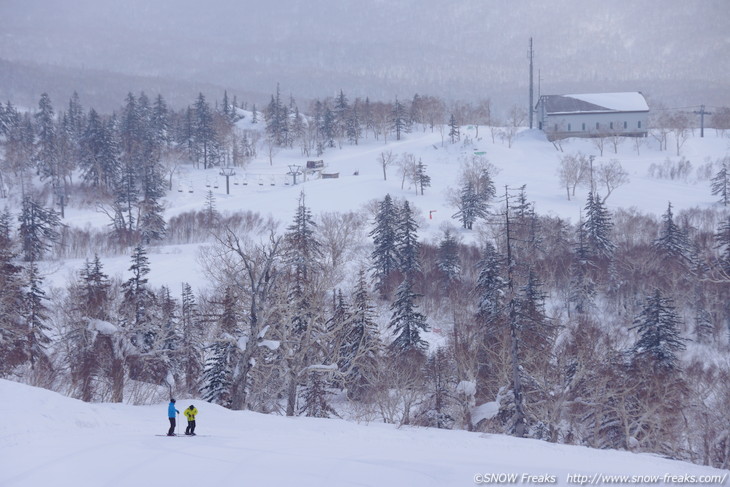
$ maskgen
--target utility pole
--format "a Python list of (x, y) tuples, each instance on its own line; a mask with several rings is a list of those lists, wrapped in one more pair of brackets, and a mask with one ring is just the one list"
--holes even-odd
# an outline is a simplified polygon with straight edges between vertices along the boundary
[(696, 111), (692, 112), (695, 114), (699, 114), (701, 119), (701, 138), (705, 137), (704, 136), (704, 116), (707, 115), (712, 115), (712, 113), (710, 112), (705, 111), (705, 105), (701, 105), (701, 107), (700, 111)]
[(529, 61), (529, 111), (528, 109), (529, 117), (529, 128), (532, 129), (533, 127), (533, 109), (534, 105), (533, 94), (533, 59), (534, 55), (533, 46), (533, 41), (532, 36), (529, 41), (529, 49), (528, 53)]

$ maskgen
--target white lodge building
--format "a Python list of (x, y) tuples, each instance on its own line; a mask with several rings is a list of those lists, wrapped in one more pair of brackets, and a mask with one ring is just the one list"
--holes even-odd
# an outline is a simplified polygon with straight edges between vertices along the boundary
[(625, 92), (621, 93), (607, 93), (560, 95), (542, 95), (536, 106), (538, 128), (545, 132), (550, 141), (570, 137), (593, 137), (619, 135), (641, 137), (647, 137), (649, 107), (643, 95), (639, 92)]

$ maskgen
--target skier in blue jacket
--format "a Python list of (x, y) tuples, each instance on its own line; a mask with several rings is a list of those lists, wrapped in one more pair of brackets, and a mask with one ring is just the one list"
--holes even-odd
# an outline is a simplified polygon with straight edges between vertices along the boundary
[(168, 431), (168, 436), (173, 436), (175, 435), (174, 431), (176, 426), (176, 413), (179, 414), (179, 411), (175, 407), (175, 399), (171, 397), (168, 407), (168, 418), (170, 423), (170, 427)]

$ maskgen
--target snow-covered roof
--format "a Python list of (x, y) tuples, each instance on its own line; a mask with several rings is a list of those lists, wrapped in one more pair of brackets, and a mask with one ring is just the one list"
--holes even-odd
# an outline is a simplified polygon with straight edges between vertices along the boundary
[(540, 100), (544, 103), (546, 112), (550, 114), (557, 113), (598, 112), (616, 111), (627, 112), (644, 112), (649, 110), (648, 105), (643, 95), (639, 92), (620, 92), (615, 93), (572, 94), (566, 95), (546, 95)]

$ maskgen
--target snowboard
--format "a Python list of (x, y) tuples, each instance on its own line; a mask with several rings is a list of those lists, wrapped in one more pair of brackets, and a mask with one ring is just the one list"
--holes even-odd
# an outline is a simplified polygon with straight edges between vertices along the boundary
[(201, 435), (197, 434), (193, 435), (177, 434), (173, 435), (162, 434), (158, 434), (154, 436), (163, 437), (197, 437), (195, 436), (203, 437), (210, 436), (208, 435)]

